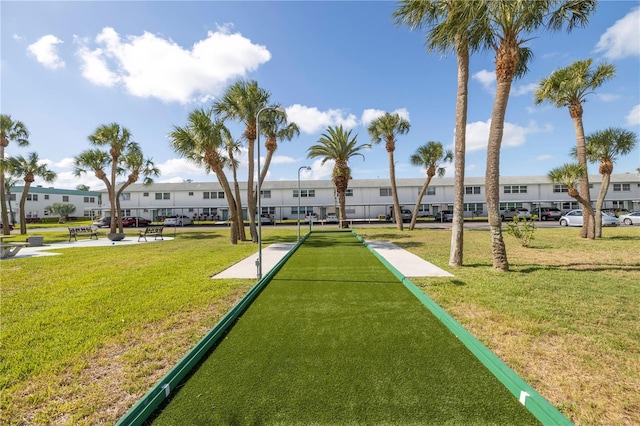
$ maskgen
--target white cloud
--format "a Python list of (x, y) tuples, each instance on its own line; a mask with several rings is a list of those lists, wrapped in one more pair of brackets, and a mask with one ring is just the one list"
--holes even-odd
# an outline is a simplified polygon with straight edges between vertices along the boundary
[(610, 102), (620, 98), (620, 96), (615, 94), (601, 93), (597, 94), (597, 96), (601, 101), (606, 102)]
[(472, 75), (472, 79), (478, 81), (482, 86), (485, 90), (493, 92), (495, 88), (496, 80), (495, 72), (493, 71), (482, 70)]
[(524, 85), (519, 85), (512, 87), (511, 92), (512, 95), (517, 96), (527, 95), (532, 93), (538, 88), (538, 84), (536, 83), (532, 83)]
[(295, 104), (286, 108), (287, 116), (290, 122), (294, 122), (298, 125), (301, 131), (305, 133), (312, 134), (324, 131), (327, 126), (336, 126), (341, 125), (348, 129), (356, 127), (358, 123), (356, 116), (339, 109), (332, 109), (325, 111), (321, 111), (314, 107), (309, 107), (299, 104)]
[(600, 38), (594, 49), (595, 52), (604, 52), (604, 56), (611, 60), (640, 55), (640, 7), (636, 7), (624, 17), (616, 22), (610, 27), (605, 32)]
[(292, 164), (297, 162), (298, 161), (294, 158), (289, 156), (282, 156), (274, 155), (271, 161), (271, 165), (282, 164)]
[(131, 35), (122, 37), (112, 28), (106, 27), (95, 37), (93, 49), (87, 40), (78, 40), (81, 45), (78, 50), (78, 55), (82, 63), (83, 76), (95, 84), (111, 86), (121, 82), (128, 92), (135, 96), (144, 97), (154, 97), (166, 102), (175, 102), (186, 103), (219, 93), (230, 79), (241, 78), (272, 58), (265, 46), (254, 44), (239, 33), (230, 33), (230, 26), (219, 27), (217, 32), (209, 31), (206, 38), (195, 43), (189, 50), (171, 40), (146, 32), (138, 36)]
[(36, 60), (47, 68), (54, 70), (65, 66), (65, 62), (58, 56), (56, 45), (64, 42), (53, 35), (45, 35), (32, 44), (27, 47), (28, 52), (34, 56)]
[(173, 158), (175, 159), (170, 159), (162, 163), (156, 165), (161, 172), (160, 177), (171, 177), (185, 175), (205, 175), (204, 168), (196, 166), (195, 164), (183, 158)]
[(301, 171), (301, 179), (304, 172), (307, 178), (313, 180), (321, 180), (331, 178), (335, 162), (334, 160), (328, 160), (323, 166), (322, 159), (315, 159), (311, 165), (312, 171)]
[[(523, 145), (526, 141), (526, 135), (531, 133), (548, 132), (552, 130), (551, 126), (540, 127), (535, 122), (531, 122), (525, 127), (510, 123), (505, 122), (502, 143), (502, 147), (513, 147)], [(489, 119), (485, 122), (480, 121), (467, 124), (466, 131), (466, 147), (468, 151), (474, 151), (486, 149), (488, 141), (491, 119)]]
[(640, 104), (639, 104), (634, 107), (631, 110), (627, 116), (625, 117), (628, 124), (632, 126), (639, 125), (640, 125)]
[(545, 161), (549, 160), (553, 158), (553, 156), (548, 154), (543, 154), (545, 155), (540, 155), (534, 158), (536, 159), (533, 160), (538, 161)]
[[(367, 126), (373, 121), (386, 113), (386, 111), (374, 109), (365, 109), (362, 114), (361, 118), (361, 122), (363, 126)], [(390, 114), (398, 114), (402, 118), (410, 122), (410, 114), (406, 108), (400, 108), (390, 112)]]
[(11, 35), (12, 39), (16, 40), (17, 41), (21, 41), (25, 39), (25, 38), (15, 33)]

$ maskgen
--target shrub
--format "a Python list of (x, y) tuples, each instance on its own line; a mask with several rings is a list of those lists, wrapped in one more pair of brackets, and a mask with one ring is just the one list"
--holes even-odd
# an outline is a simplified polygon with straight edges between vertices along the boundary
[(513, 236), (519, 240), (520, 244), (524, 247), (529, 247), (530, 242), (534, 240), (535, 236), (534, 234), (536, 229), (534, 219), (528, 220), (515, 215), (512, 222), (507, 223), (506, 233)]

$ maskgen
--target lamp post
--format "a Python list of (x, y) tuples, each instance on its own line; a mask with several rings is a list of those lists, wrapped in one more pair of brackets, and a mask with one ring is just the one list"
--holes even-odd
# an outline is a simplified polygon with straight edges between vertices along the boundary
[[(261, 201), (260, 160), (260, 115), (264, 110), (283, 111), (280, 107), (263, 107), (257, 112), (256, 117), (257, 150), (257, 169), (258, 173), (257, 192), (257, 205), (258, 227), (258, 258), (256, 262), (257, 270), (257, 278), (259, 281), (262, 277), (262, 240), (261, 233), (262, 229), (261, 224)], [(248, 183), (251, 185), (254, 183), (250, 182)], [(255, 218), (250, 219), (255, 221)]]
[(311, 166), (303, 166), (298, 169), (298, 176), (297, 174), (298, 182), (298, 199), (297, 220), (297, 226), (298, 242), (300, 239), (300, 207), (301, 209), (300, 202), (301, 195), (300, 182), (300, 172), (303, 170), (311, 170)]

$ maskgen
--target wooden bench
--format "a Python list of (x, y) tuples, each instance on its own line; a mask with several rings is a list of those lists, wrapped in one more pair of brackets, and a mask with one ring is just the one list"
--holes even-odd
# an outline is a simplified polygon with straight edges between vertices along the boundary
[(155, 240), (159, 237), (162, 241), (163, 239), (162, 233), (163, 231), (163, 226), (151, 226), (146, 228), (144, 231), (140, 230), (139, 233), (138, 243), (143, 237), (146, 243), (147, 240), (146, 236), (154, 236), (154, 240)]
[(77, 242), (77, 235), (89, 235), (91, 240), (95, 236), (96, 241), (98, 238), (97, 229), (90, 226), (81, 226), (79, 227), (68, 227), (69, 233), (69, 241), (73, 239)]
[(29, 246), (29, 243), (13, 242), (0, 242), (0, 259), (3, 259), (15, 256), (19, 252), (21, 248)]

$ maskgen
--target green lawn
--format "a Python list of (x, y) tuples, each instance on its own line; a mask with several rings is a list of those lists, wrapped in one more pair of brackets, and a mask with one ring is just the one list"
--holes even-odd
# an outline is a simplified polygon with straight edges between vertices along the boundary
[[(176, 240), (130, 246), (61, 250), (60, 256), (0, 261), (0, 424), (81, 424), (114, 423), (164, 375), (230, 308), (254, 284), (254, 280), (213, 280), (209, 277), (256, 251), (254, 243), (228, 244), (228, 228), (196, 230), (179, 229)], [(604, 229), (604, 238), (592, 242), (579, 239), (577, 229), (557, 228), (538, 229), (531, 248), (522, 248), (515, 239), (505, 235), (511, 266), (509, 274), (491, 270), (489, 231), (465, 231), (465, 267), (448, 268), (450, 230), (421, 229), (400, 232), (392, 228), (357, 228), (367, 240), (390, 240), (456, 275), (452, 278), (429, 278), (412, 280), (576, 424), (640, 424), (637, 390), (640, 377), (640, 227)], [(263, 226), (264, 243), (295, 241), (296, 229)], [(47, 242), (68, 240), (68, 233), (40, 232)]]
[(351, 233), (313, 233), (278, 273), (220, 344), (178, 392), (154, 423), (170, 425), (235, 424), (538, 424), (536, 420), (504, 387)]

